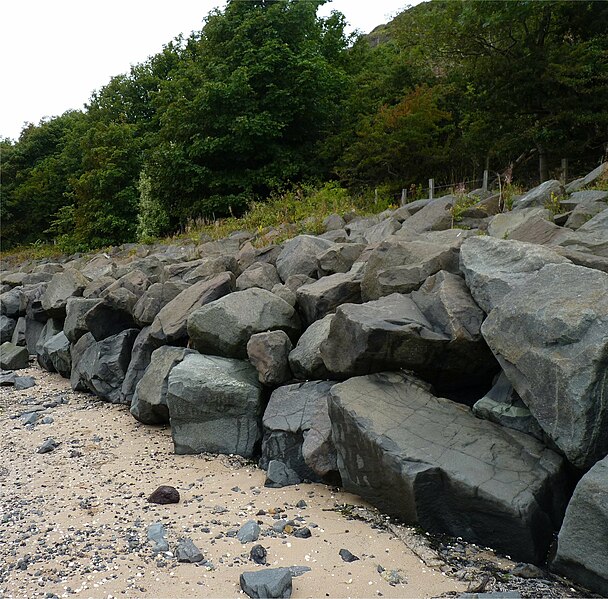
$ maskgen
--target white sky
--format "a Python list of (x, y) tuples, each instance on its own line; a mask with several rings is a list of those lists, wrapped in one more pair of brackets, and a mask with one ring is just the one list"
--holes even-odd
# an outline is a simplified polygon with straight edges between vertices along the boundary
[[(131, 66), (160, 51), (163, 45), (182, 33), (186, 34), (202, 28), (204, 17), (216, 6), (223, 8), (226, 4), (221, 0), (106, 0), (95, 2), (80, 0), (0, 0), (0, 54), (2, 58), (0, 72), (0, 137), (17, 139), (25, 122), (38, 123), (42, 117), (59, 115), (69, 109), (80, 109), (89, 99), (92, 92), (106, 84), (112, 76), (127, 72)], [(408, 4), (417, 4), (419, 0), (334, 0), (321, 8), (320, 14), (327, 15), (333, 10), (342, 11), (352, 28), (367, 32), (390, 19)]]

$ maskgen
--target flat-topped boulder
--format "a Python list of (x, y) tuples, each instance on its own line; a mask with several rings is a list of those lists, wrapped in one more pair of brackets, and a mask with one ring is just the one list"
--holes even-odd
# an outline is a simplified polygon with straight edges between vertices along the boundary
[(53, 276), (41, 298), (42, 307), (48, 316), (55, 318), (65, 318), (67, 301), (69, 297), (82, 296), (84, 290), (88, 283), (88, 279), (77, 270), (70, 268)]
[(205, 452), (233, 454), (251, 458), (262, 436), (261, 425), (262, 400), (261, 388), (255, 368), (245, 361), (195, 354), (185, 356), (182, 362), (172, 368), (168, 381), (167, 398), (174, 446), (176, 454), (193, 454)]
[(276, 260), (276, 268), (281, 280), (285, 282), (291, 275), (300, 274), (306, 275), (314, 278), (317, 276), (318, 258), (328, 249), (333, 246), (333, 242), (317, 237), (309, 235), (300, 235), (286, 242)]
[(482, 326), (482, 332), (513, 386), (546, 433), (574, 465), (580, 468), (588, 468), (608, 453), (608, 411), (604, 408), (608, 393), (608, 274), (569, 264), (550, 264), (528, 279), (525, 285), (516, 288), (494, 308)]
[(251, 288), (246, 290), (234, 292), (195, 310), (188, 318), (187, 326), (188, 334), (194, 347), (202, 353), (237, 358), (247, 358), (247, 343), (253, 334), (267, 331), (282, 330), (294, 341), (300, 333), (300, 320), (294, 308), (282, 299), (267, 290), (259, 288)]
[(380, 373), (374, 375), (354, 378), (331, 387), (329, 407), (338, 466), (345, 489), (358, 494), (387, 513), (435, 533), (445, 533), (487, 546), (491, 546), (519, 560), (542, 564), (552, 539), (553, 532), (560, 524), (567, 500), (568, 484), (564, 459), (530, 436), (476, 418), (467, 407), (432, 395), (422, 383), (401, 373)]

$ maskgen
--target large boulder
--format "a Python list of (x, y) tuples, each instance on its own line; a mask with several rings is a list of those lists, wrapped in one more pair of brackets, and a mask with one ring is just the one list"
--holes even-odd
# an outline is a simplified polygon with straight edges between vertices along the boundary
[(254, 262), (236, 279), (236, 288), (240, 291), (254, 287), (262, 288), (271, 291), (274, 286), (281, 283), (276, 268), (271, 264), (260, 262)]
[(41, 331), (36, 344), (36, 348), (37, 362), (42, 368), (51, 372), (54, 372), (54, 366), (48, 355), (43, 349), (46, 342), (54, 336), (63, 331), (63, 320), (52, 318), (46, 322)]
[(174, 366), (180, 363), (185, 356), (194, 352), (184, 348), (163, 346), (152, 352), (151, 362), (136, 386), (132, 399), (130, 410), (131, 414), (139, 421), (146, 424), (169, 424), (169, 412), (166, 399), (169, 375)]
[(572, 250), (587, 252), (599, 256), (608, 258), (608, 207), (574, 231), (568, 234), (564, 239), (560, 241), (560, 245)]
[(303, 285), (296, 291), (296, 296), (305, 325), (307, 326), (331, 313), (335, 312), (337, 307), (346, 303), (361, 303), (361, 276), (357, 273), (338, 273), (320, 278), (318, 281)]
[(578, 191), (604, 177), (608, 176), (608, 162), (604, 162), (585, 176), (569, 183), (566, 187), (566, 193), (572, 193)]
[(282, 299), (267, 290), (258, 288), (251, 288), (246, 290), (231, 293), (196, 310), (189, 315), (187, 326), (188, 334), (194, 347), (202, 353), (238, 358), (247, 358), (247, 343), (253, 334), (267, 331), (282, 330), (295, 342), (300, 331), (300, 320), (294, 308)]
[(29, 359), (29, 354), (26, 348), (15, 345), (9, 341), (0, 344), (0, 368), (4, 370), (16, 370), (26, 368), (28, 367)]
[(557, 551), (552, 567), (553, 570), (577, 582), (602, 596), (608, 596), (608, 532), (608, 458), (604, 458), (585, 474), (578, 484), (567, 509), (562, 528), (559, 533)]
[(70, 384), (73, 390), (86, 391), (89, 389), (85, 383), (84, 376), (85, 367), (81, 370), (80, 366), (81, 360), (87, 349), (96, 343), (95, 339), (91, 333), (85, 333), (76, 343), (71, 345), (70, 351), (71, 359), (71, 363)]
[[(608, 208), (608, 204), (604, 201), (595, 201), (597, 202), (582, 203), (576, 206), (567, 219), (565, 226), (571, 229), (576, 230), (585, 224), (595, 216)], [(608, 196), (608, 192), (604, 193)]]
[(336, 454), (331, 435), (331, 424), (328, 411), (328, 402), (329, 392), (334, 383), (323, 381), (301, 383), (281, 387), (273, 392), (263, 417), (264, 433), (260, 466), (265, 469), (273, 459), (279, 461), (298, 474), (301, 480), (322, 481), (337, 476)]
[[(127, 309), (119, 307), (106, 296), (102, 301), (91, 305), (89, 309), (82, 315), (81, 320), (85, 320), (81, 330), (90, 331), (97, 341), (113, 336), (125, 330), (133, 328), (136, 326), (131, 312)], [(119, 288), (114, 294), (122, 293), (123, 289), (126, 293), (132, 293), (124, 288)], [(96, 301), (89, 299), (85, 301)]]
[(68, 268), (62, 272), (55, 274), (49, 283), (41, 299), (41, 305), (45, 312), (52, 318), (65, 318), (66, 312), (66, 307), (68, 298), (81, 296), (89, 281), (78, 271), (72, 268)]
[(427, 281), (422, 289), (409, 295), (396, 294), (360, 305), (348, 304), (339, 307), (332, 321), (328, 338), (321, 346), (321, 356), (330, 373), (342, 377), (388, 370), (408, 369), (442, 389), (450, 391), (489, 383), (498, 367), (480, 332), (483, 313), (472, 299), (462, 279), (450, 273), (442, 272)]
[(64, 378), (69, 378), (71, 371), (71, 363), (70, 342), (62, 330), (46, 341), (42, 347), (43, 359), (46, 363), (50, 362), (53, 366), (53, 370), (57, 372)]
[(123, 397), (121, 391), (122, 384), (130, 361), (132, 348), (139, 331), (138, 329), (128, 329), (118, 334), (93, 343), (84, 352), (78, 363), (79, 377), (79, 382), (90, 391), (102, 399), (111, 403), (123, 403)]
[(144, 327), (137, 336), (132, 347), (130, 361), (124, 377), (121, 389), (122, 399), (120, 403), (127, 405), (131, 405), (132, 401), (137, 385), (143, 376), (151, 361), (152, 353), (161, 346), (161, 342), (150, 334), (150, 327)]
[(166, 283), (155, 283), (146, 289), (133, 308), (133, 317), (137, 325), (142, 327), (151, 324), (161, 309), (188, 287), (188, 284), (177, 282), (170, 282)]
[(276, 259), (276, 265), (277, 271), (282, 281), (287, 281), (288, 277), (295, 274), (303, 274), (313, 278), (317, 276), (318, 258), (328, 249), (333, 246), (333, 242), (321, 238), (308, 235), (300, 235), (290, 240), (285, 243), (283, 249)]
[(214, 356), (192, 354), (185, 357), (182, 362), (174, 367), (169, 375), (167, 397), (174, 446), (176, 454), (187, 454), (207, 452), (233, 454), (249, 457), (253, 455), (261, 437), (261, 417), (262, 405), (261, 388), (255, 368), (247, 362)]
[[(449, 195), (430, 201), (414, 214), (407, 218), (403, 224), (399, 234), (422, 233), (428, 231), (435, 231), (449, 229), (453, 226), (454, 220), (452, 210), (457, 200), (456, 196)], [(409, 209), (413, 206), (409, 204), (405, 207)]]
[(21, 288), (17, 287), (5, 292), (0, 295), (0, 314), (4, 315), (10, 318), (15, 319), (24, 314), (26, 309), (26, 299)]
[(608, 389), (608, 275), (598, 271), (568, 264), (550, 264), (513, 291), (491, 312), (482, 327), (482, 332), (515, 389), (547, 434), (574, 465), (580, 468), (588, 468), (608, 453), (608, 411), (604, 406)]
[(521, 197), (514, 201), (513, 209), (521, 209), (539, 206), (543, 206), (548, 202), (552, 201), (552, 197), (559, 197), (563, 195), (563, 189), (561, 183), (557, 180), (549, 180), (544, 182), (540, 185), (528, 191)]
[(14, 333), (17, 322), (16, 320), (7, 316), (3, 314), (0, 317), (0, 343), (4, 343), (6, 341), (11, 341)]
[(533, 244), (509, 240), (501, 240), (485, 236), (468, 238), (462, 245), (460, 251), (460, 268), (473, 297), (479, 306), (488, 314), (512, 290), (529, 281), (531, 277), (547, 264), (560, 264), (569, 263), (568, 259), (547, 248)]
[(349, 271), (353, 265), (360, 257), (367, 246), (362, 243), (337, 243), (321, 254), (318, 259), (318, 273), (319, 277), (325, 276), (338, 273), (345, 273)]
[(193, 284), (203, 281), (207, 281), (224, 272), (230, 272), (235, 273), (238, 269), (238, 265), (234, 256), (229, 254), (226, 254), (215, 257), (203, 258), (197, 266), (197, 267), (188, 272), (183, 275), (183, 281), (189, 284)]
[(384, 242), (371, 252), (367, 261), (361, 284), (361, 293), (363, 302), (380, 298), (395, 293), (408, 293), (419, 288), (426, 279), (440, 270), (458, 273), (458, 245), (453, 243), (436, 243), (425, 241), (406, 241), (395, 238)]
[(358, 377), (331, 387), (329, 408), (338, 466), (345, 489), (358, 494), (387, 513), (435, 533), (447, 533), (484, 546), (491, 546), (520, 561), (543, 563), (555, 529), (559, 526), (567, 500), (568, 484), (564, 459), (532, 437), (477, 418), (464, 406), (433, 395), (418, 381), (402, 373), (382, 373), (364, 377)]
[(234, 275), (230, 272), (224, 272), (207, 281), (202, 281), (194, 284), (184, 290), (161, 309), (150, 326), (150, 335), (162, 344), (179, 344), (185, 341), (188, 335), (187, 322), (189, 315), (199, 308), (217, 300), (232, 292), (235, 287)]
[(291, 341), (285, 332), (281, 330), (253, 334), (247, 344), (247, 353), (249, 361), (253, 364), (258, 373), (259, 381), (263, 384), (269, 386), (277, 386), (284, 383), (292, 378), (288, 360), (289, 353), (293, 348)]
[(289, 362), (291, 370), (295, 378), (301, 380), (312, 380), (329, 378), (330, 374), (321, 356), (321, 346), (329, 337), (331, 323), (335, 314), (329, 314), (322, 319), (316, 321), (306, 329), (298, 341), (297, 346), (289, 353)]
[(78, 297), (72, 297), (68, 299), (66, 306), (66, 318), (64, 322), (64, 326), (63, 331), (70, 342), (75, 343), (78, 339), (89, 331), (86, 322), (86, 314), (94, 307), (103, 303), (103, 300), (97, 298), (89, 299)]

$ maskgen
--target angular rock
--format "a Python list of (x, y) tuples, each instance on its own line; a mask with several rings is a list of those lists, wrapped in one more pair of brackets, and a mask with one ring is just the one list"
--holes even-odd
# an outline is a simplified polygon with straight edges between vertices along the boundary
[(28, 376), (17, 376), (14, 380), (14, 384), (15, 390), (24, 390), (36, 386), (36, 383), (34, 377)]
[(589, 173), (584, 177), (580, 178), (569, 183), (566, 187), (566, 193), (572, 193), (582, 189), (587, 186), (592, 184), (596, 181), (606, 176), (608, 172), (608, 162), (605, 162)]
[(219, 274), (226, 272), (237, 272), (238, 266), (234, 256), (225, 254), (215, 257), (203, 258), (197, 266), (197, 267), (183, 275), (183, 281), (188, 284), (192, 284), (212, 279)]
[(402, 227), (401, 223), (395, 218), (390, 217), (366, 229), (362, 232), (362, 236), (368, 244), (374, 244), (379, 243), (385, 240), (401, 229)]
[(37, 450), (36, 453), (41, 454), (49, 453), (55, 450), (60, 444), (52, 438), (47, 438)]
[(458, 246), (450, 243), (432, 243), (425, 241), (406, 241), (395, 239), (381, 243), (376, 249), (372, 251), (367, 262), (361, 285), (362, 300), (367, 301), (380, 298), (395, 293), (408, 293), (419, 288), (426, 279), (440, 270), (458, 273)]
[[(432, 200), (405, 221), (402, 226), (401, 232), (406, 233), (422, 233), (428, 231), (435, 231), (449, 229), (453, 226), (453, 220), (452, 209), (458, 199), (455, 196), (449, 195), (436, 199)], [(412, 204), (408, 204), (406, 209), (411, 210)]]
[(547, 202), (551, 201), (552, 193), (554, 197), (559, 197), (563, 195), (563, 189), (561, 183), (556, 180), (549, 180), (544, 182), (540, 185), (528, 191), (520, 198), (514, 201), (513, 208), (517, 210), (527, 208), (539, 206), (544, 206)]
[(293, 307), (295, 307), (297, 302), (296, 296), (294, 292), (286, 285), (282, 284), (276, 284), (271, 290), (272, 293), (286, 302)]
[(318, 259), (318, 273), (319, 277), (325, 276), (338, 273), (345, 273), (349, 271), (354, 263), (357, 261), (366, 247), (366, 244), (350, 243), (338, 243), (321, 254)]
[(239, 583), (241, 588), (245, 594), (253, 599), (290, 599), (292, 591), (292, 574), (288, 568), (275, 568), (241, 573)]
[(261, 262), (255, 262), (244, 271), (236, 280), (236, 289), (240, 291), (254, 287), (262, 288), (271, 291), (274, 286), (281, 283), (281, 281), (277, 273), (276, 269), (273, 265)]
[(115, 278), (107, 276), (103, 276), (99, 278), (92, 280), (87, 286), (82, 293), (82, 297), (89, 299), (100, 298), (104, 290), (115, 282)]
[(560, 245), (572, 250), (587, 252), (599, 256), (608, 258), (608, 208), (599, 213), (577, 229), (577, 230), (568, 234), (564, 239), (560, 241)]
[(46, 363), (50, 362), (53, 366), (53, 371), (58, 372), (63, 378), (69, 378), (71, 371), (71, 365), (70, 342), (62, 330), (43, 344), (41, 360)]
[(38, 338), (36, 345), (37, 362), (42, 368), (51, 372), (54, 372), (54, 366), (48, 355), (43, 349), (46, 342), (54, 336), (63, 331), (63, 321), (59, 319), (51, 318), (45, 324)]
[(185, 356), (194, 352), (188, 349), (168, 346), (164, 346), (157, 349), (152, 353), (150, 364), (139, 381), (133, 394), (130, 411), (133, 416), (139, 421), (146, 424), (164, 424), (169, 423), (169, 413), (166, 398), (168, 383), (168, 378), (172, 368), (183, 360)]
[(542, 268), (548, 264), (564, 264), (569, 262), (566, 258), (547, 248), (523, 242), (497, 239), (490, 237), (470, 237), (462, 244), (460, 252), (460, 268), (473, 297), (479, 306), (488, 314), (509, 292), (525, 283)]
[(344, 220), (340, 215), (333, 213), (326, 217), (323, 221), (323, 226), (325, 231), (331, 231), (343, 229), (346, 224)]
[(80, 297), (72, 297), (67, 300), (66, 309), (66, 318), (64, 322), (64, 327), (63, 331), (70, 342), (75, 343), (83, 335), (89, 332), (85, 318), (88, 311), (104, 302), (100, 299), (88, 299)]
[(211, 452), (240, 455), (251, 458), (261, 437), (261, 389), (255, 368), (246, 362), (212, 356), (191, 354), (172, 369), (169, 377), (167, 397), (174, 445), (176, 454)]
[(99, 297), (103, 298), (106, 305), (118, 311), (128, 313), (132, 316), (134, 307), (139, 299), (150, 285), (151, 281), (145, 273), (138, 269), (130, 270), (107, 287), (100, 293)]
[(15, 288), (0, 294), (0, 314), (12, 319), (16, 319), (25, 313), (26, 305), (26, 299), (21, 288)]
[(17, 321), (4, 315), (0, 315), (0, 343), (4, 343), (6, 341), (11, 341), (16, 327)]
[(257, 371), (259, 380), (262, 384), (270, 386), (277, 386), (291, 379), (292, 377), (288, 361), (289, 354), (293, 346), (287, 334), (282, 330), (253, 334), (247, 344), (247, 353), (249, 361), (253, 364)]
[(318, 379), (324, 379), (329, 377), (329, 372), (321, 356), (321, 347), (328, 338), (331, 324), (335, 314), (329, 314), (322, 319), (316, 321), (307, 328), (298, 341), (297, 345), (289, 355), (289, 364), (294, 377), (301, 380)]
[(17, 346), (8, 341), (0, 344), (0, 368), (7, 370), (16, 370), (26, 368), (28, 367), (29, 359), (29, 354), (26, 348)]
[(92, 281), (100, 278), (106, 276), (114, 278), (116, 268), (115, 264), (109, 256), (105, 254), (98, 254), (88, 261), (79, 271), (87, 278)]
[(139, 329), (128, 329), (118, 334), (91, 344), (84, 352), (78, 363), (78, 381), (89, 390), (102, 399), (111, 403), (123, 403), (124, 399), (121, 392), (123, 382), (131, 357), (131, 351), (135, 340), (139, 332)]
[[(21, 316), (16, 322), (10, 341), (14, 344), (20, 346), (27, 346), (27, 342), (26, 329), (27, 326), (26, 317)], [(40, 326), (40, 330), (43, 328)]]
[(331, 436), (331, 425), (328, 412), (328, 402), (329, 392), (334, 383), (323, 381), (315, 382), (283, 386), (273, 392), (263, 417), (264, 433), (260, 466), (266, 469), (273, 460), (278, 461), (295, 472), (301, 480), (306, 479), (320, 483), (327, 477), (335, 477), (337, 468), (335, 450)]
[(278, 460), (272, 460), (268, 463), (266, 479), (264, 486), (270, 488), (280, 488), (297, 484), (303, 481), (299, 474), (282, 462)]
[(361, 303), (361, 277), (356, 273), (338, 273), (333, 275), (326, 276), (317, 281), (301, 286), (296, 293), (297, 299), (305, 325), (307, 326), (331, 313), (335, 312), (337, 307), (346, 303)]
[(283, 249), (276, 260), (276, 269), (282, 281), (286, 282), (291, 275), (300, 274), (315, 278), (317, 274), (318, 262), (319, 256), (332, 246), (333, 242), (309, 235), (300, 235), (290, 240), (285, 243)]
[(148, 540), (152, 541), (154, 544), (153, 551), (157, 553), (160, 552), (165, 552), (169, 550), (169, 545), (166, 538), (166, 529), (162, 523), (153, 523), (148, 526), (146, 531)]
[(207, 281), (202, 281), (187, 288), (162, 308), (150, 326), (150, 336), (156, 339), (162, 344), (178, 344), (186, 339), (188, 335), (187, 328), (187, 322), (189, 315), (197, 309), (223, 297), (233, 291), (235, 287), (234, 277), (232, 273), (224, 272)]
[[(587, 203), (583, 203), (577, 206), (571, 213), (566, 222), (565, 226), (571, 229), (576, 230), (585, 224), (595, 216), (608, 208), (608, 204), (603, 201), (596, 201), (598, 202)], [(606, 193), (608, 197), (608, 192), (606, 192)]]
[(330, 393), (330, 413), (340, 472), (345, 489), (358, 494), (387, 513), (436, 533), (442, 532), (497, 549), (520, 560), (542, 563), (552, 539), (552, 530), (559, 525), (567, 501), (568, 487), (564, 459), (531, 437), (477, 418), (464, 406), (432, 395), (417, 380), (400, 373), (383, 373), (364, 377), (358, 377), (334, 386)]
[(236, 535), (239, 541), (243, 544), (256, 541), (259, 537), (261, 531), (260, 527), (255, 520), (250, 520), (241, 527), (238, 531)]
[(494, 216), (490, 222), (487, 231), (489, 235), (498, 239), (519, 239), (515, 236), (520, 228), (525, 226), (528, 221), (533, 220), (542, 219), (548, 222), (552, 219), (552, 213), (547, 209), (541, 206), (537, 206), (520, 210), (501, 213)]
[(69, 268), (62, 272), (55, 274), (49, 283), (41, 299), (41, 305), (43, 310), (52, 318), (65, 318), (66, 312), (66, 307), (68, 298), (81, 296), (89, 281), (79, 271)]
[(608, 535), (608, 458), (604, 458), (592, 467), (578, 483), (567, 509), (563, 524), (558, 537), (557, 553), (551, 566), (552, 570), (569, 578), (603, 596), (608, 596), (608, 546), (606, 542)]
[(300, 320), (294, 308), (281, 299), (265, 289), (253, 288), (232, 293), (208, 304), (192, 312), (188, 318), (188, 333), (195, 348), (202, 353), (238, 358), (247, 358), (247, 343), (252, 335), (266, 331), (283, 330), (292, 340), (296, 339), (300, 331)]
[(70, 351), (72, 368), (70, 376), (70, 384), (73, 390), (87, 391), (88, 388), (84, 381), (83, 372), (80, 368), (80, 363), (83, 355), (89, 347), (96, 343), (94, 338), (91, 333), (87, 333), (80, 338), (76, 343), (72, 345)]
[(252, 547), (250, 553), (250, 560), (257, 564), (262, 565), (266, 564), (267, 555), (267, 551), (263, 546), (258, 544)]
[(188, 287), (186, 283), (172, 282), (166, 283), (154, 283), (144, 292), (135, 305), (133, 309), (133, 317), (137, 325), (143, 327), (152, 323), (155, 318), (162, 308)]
[(277, 258), (281, 250), (280, 246), (270, 245), (260, 248), (255, 248), (250, 242), (246, 242), (241, 248), (236, 256), (238, 267), (237, 273), (242, 274), (248, 267), (255, 263), (266, 263), (274, 266)]
[(164, 505), (167, 504), (172, 504), (179, 503), (180, 499), (180, 495), (178, 490), (174, 487), (169, 485), (160, 485), (148, 498), (148, 502), (151, 503)]
[(181, 538), (179, 541), (175, 551), (175, 556), (178, 562), (185, 563), (196, 563), (204, 560), (204, 556), (200, 550), (190, 538)]
[(550, 264), (508, 295), (490, 314), (482, 326), (482, 332), (513, 386), (546, 433), (574, 465), (580, 468), (588, 468), (608, 453), (608, 411), (602, 408), (608, 394), (608, 274), (568, 264)]

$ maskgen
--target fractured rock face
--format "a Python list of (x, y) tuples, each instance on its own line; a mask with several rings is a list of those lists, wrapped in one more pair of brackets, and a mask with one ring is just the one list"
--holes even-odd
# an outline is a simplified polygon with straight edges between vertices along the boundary
[(301, 380), (313, 379), (323, 379), (329, 377), (329, 373), (325, 365), (321, 356), (320, 349), (322, 344), (329, 338), (330, 326), (335, 314), (329, 314), (322, 319), (316, 321), (306, 329), (298, 341), (297, 346), (289, 353), (289, 364), (294, 377)]
[(588, 468), (608, 453), (608, 412), (605, 408), (605, 399), (608, 395), (608, 274), (569, 264), (550, 264), (511, 293), (490, 314), (482, 326), (482, 332), (513, 386), (546, 433), (574, 465), (580, 468)]
[(65, 271), (55, 274), (49, 283), (41, 299), (42, 307), (49, 316), (55, 318), (65, 318), (66, 312), (67, 299), (74, 296), (81, 296), (89, 281), (78, 271), (74, 269), (66, 269)]
[(186, 454), (207, 452), (233, 454), (251, 457), (261, 437), (261, 412), (262, 408), (261, 389), (256, 370), (248, 362), (198, 354), (190, 354), (170, 371), (168, 383), (167, 402), (176, 454)]
[(567, 482), (564, 459), (529, 436), (476, 418), (465, 406), (431, 395), (420, 381), (398, 373), (382, 373), (353, 379), (334, 386), (330, 392), (330, 413), (340, 472), (345, 489), (360, 495), (384, 511), (433, 532), (442, 532), (493, 547), (518, 559), (541, 563), (552, 540), (552, 530), (558, 526), (567, 500)]
[(276, 260), (276, 268), (281, 280), (286, 281), (290, 275), (300, 274), (311, 277), (316, 277), (318, 265), (318, 258), (327, 250), (334, 245), (332, 242), (324, 239), (308, 235), (300, 235), (290, 240), (285, 243), (283, 249)]

